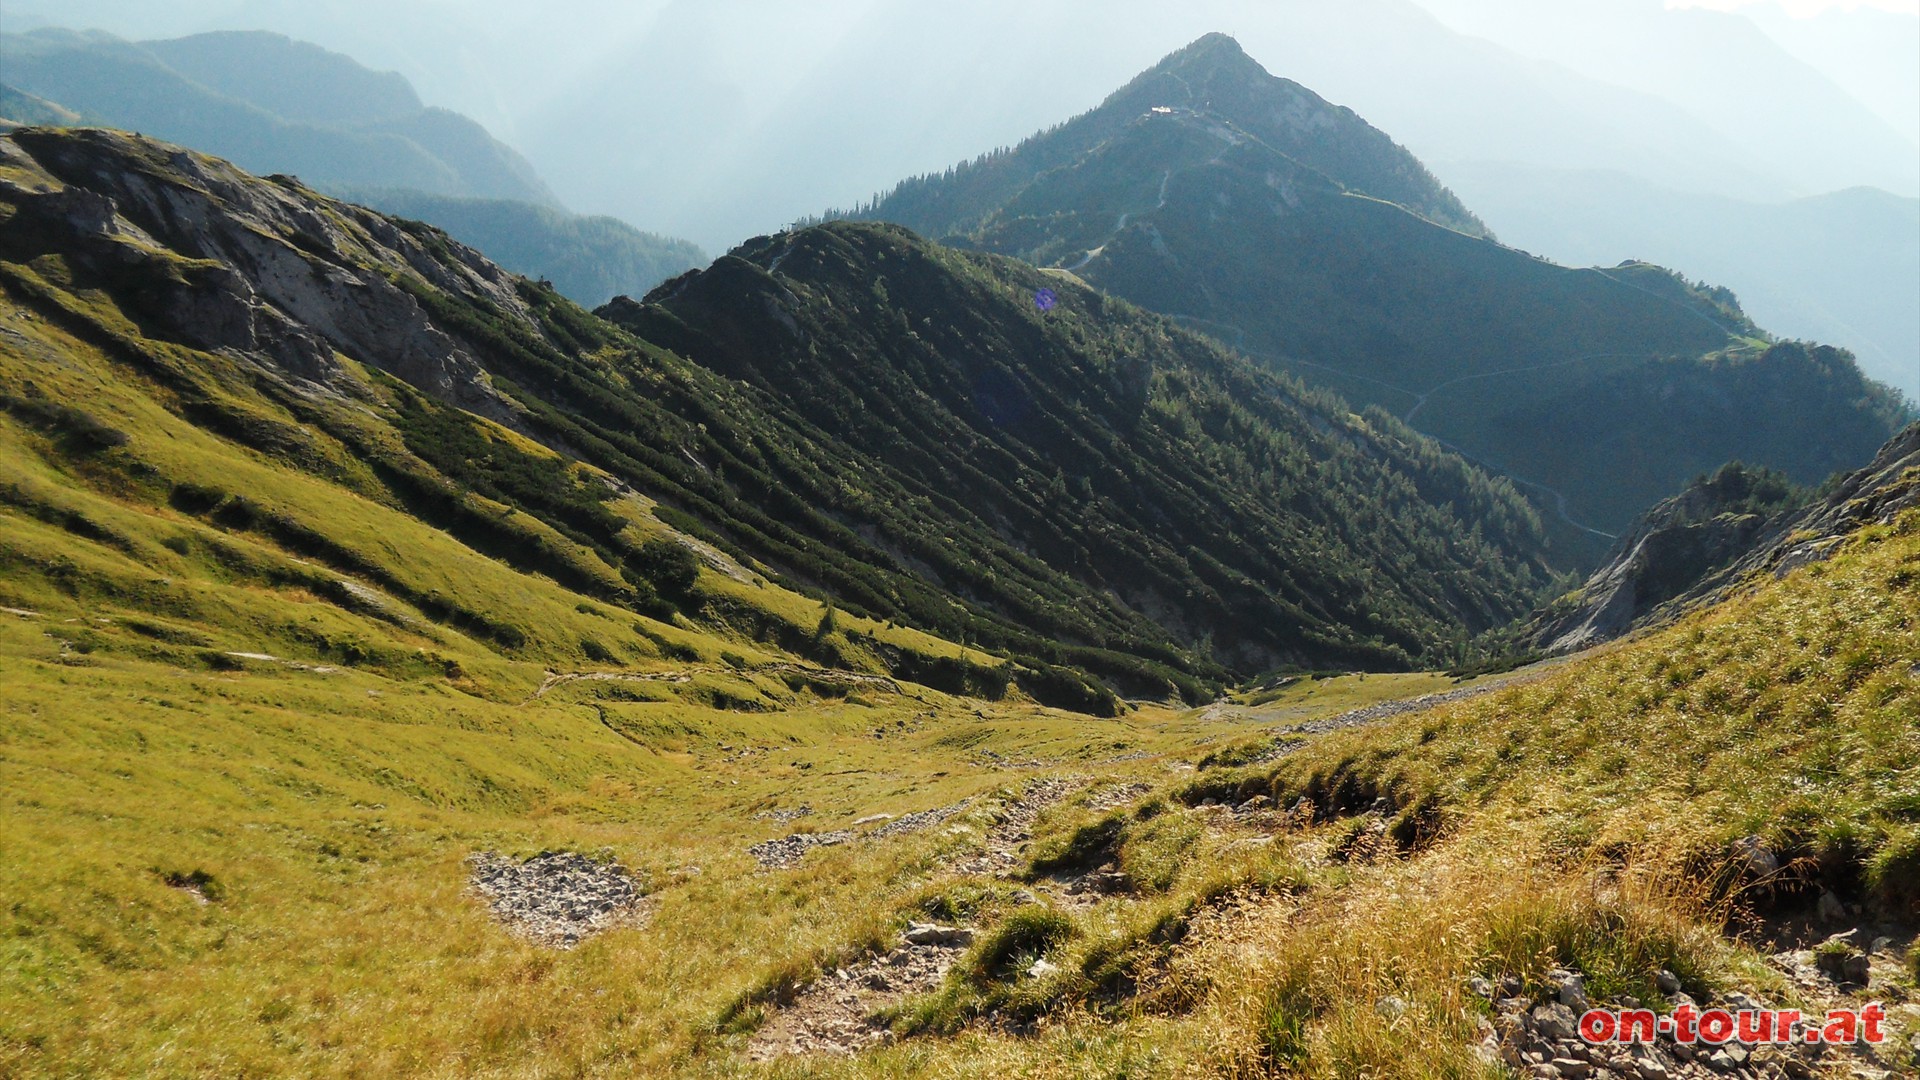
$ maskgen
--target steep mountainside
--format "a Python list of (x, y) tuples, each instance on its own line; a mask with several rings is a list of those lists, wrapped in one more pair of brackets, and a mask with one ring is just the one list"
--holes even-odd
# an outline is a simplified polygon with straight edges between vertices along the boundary
[(1725, 599), (1734, 588), (1767, 574), (1778, 578), (1800, 567), (1828, 559), (1848, 536), (1867, 526), (1889, 524), (1902, 511), (1920, 504), (1920, 424), (1911, 425), (1884, 446), (1869, 466), (1836, 478), (1820, 492), (1795, 491), (1780, 479), (1729, 465), (1648, 512), (1581, 589), (1560, 599), (1543, 612), (1531, 636), (1538, 647), (1549, 652), (1570, 652), (1610, 640), (1642, 627), (1667, 622)]
[[(840, 225), (769, 242), (671, 286), (642, 328), (695, 355), (692, 363), (506, 273), (438, 233), (325, 199), (289, 180), (258, 181), (219, 161), (114, 132), (25, 129), (8, 138), (5, 268), (12, 301), (105, 353), (119, 378), (207, 439), (235, 441), (313, 483), (431, 524), (474, 551), (607, 604), (713, 621), (832, 660), (843, 658), (828, 615), (814, 637), (726, 595), (691, 594), (621, 511), (633, 491), (658, 504), (653, 516), (766, 575), (836, 598), (849, 613), (897, 621), (1004, 654), (1004, 662), (969, 668), (874, 637), (843, 647), (905, 677), (976, 687), (1015, 682), (1046, 701), (1100, 712), (1115, 707), (1104, 681), (1130, 693), (1204, 695), (1227, 671), (1288, 664), (1400, 665), (1461, 655), (1470, 636), (1518, 615), (1541, 586), (1539, 522), (1514, 493), (1380, 414), (1360, 418), (1133, 308), (1072, 287), (1044, 318), (1031, 298), (1050, 279), (1015, 262), (943, 251), (889, 227)], [(218, 469), (180, 476), (150, 460), (145, 439), (92, 460), (107, 484), (130, 484), (140, 499), (263, 538), (388, 589), (438, 622), (467, 629), (506, 649), (572, 655), (580, 640), (547, 636), (495, 600), (381, 569), (373, 535), (341, 535), (317, 504), (255, 492)], [(7, 392), (25, 411), (85, 444), (114, 418), (72, 415), (24, 369)], [(791, 388), (859, 378), (876, 386), (843, 403)], [(509, 434), (516, 431), (583, 463), (574, 467)]]
[(145, 132), (233, 160), (259, 174), (289, 173), (325, 192), (443, 228), (508, 270), (549, 281), (577, 303), (598, 304), (619, 293), (642, 293), (667, 278), (708, 260), (688, 242), (642, 232), (613, 218), (577, 216), (562, 209), (529, 163), (463, 115), (423, 106), (411, 85), (399, 74), (369, 71), (351, 58), (273, 33), (225, 32), (134, 44), (98, 34), (41, 33), (0, 36), (7, 77), (60, 103), (0, 98), (0, 117), (42, 124), (98, 124)]
[[(1302, 650), (1352, 647), (1313, 628), (1334, 623), (1359, 631), (1351, 645), (1391, 651), (1432, 648), (1389, 629), (1395, 622), (1441, 629), (1441, 611), (1471, 612), (1467, 626), (1492, 625), (1502, 591), (1525, 585), (1509, 568), (1538, 548), (1537, 526), (1514, 495), (1379, 413), (1353, 417), (1339, 401), (1272, 377), (1167, 322), (1012, 262), (946, 252), (897, 228), (837, 225), (750, 242), (709, 270), (661, 286), (643, 309), (618, 302), (603, 313), (708, 367), (792, 402), (810, 422), (906, 475), (936, 501), (929, 507), (1011, 544), (1025, 556), (1010, 563), (956, 563), (944, 546), (917, 539), (904, 553), (963, 591), (983, 593), (1064, 639), (1085, 636), (1034, 561), (1173, 629), (1182, 641), (1203, 640), (1242, 669), (1269, 667)], [(836, 504), (887, 529), (885, 507)], [(1491, 577), (1456, 571), (1456, 560), (1486, 558)], [(1035, 295), (1057, 289), (1058, 306), (1040, 311)]]
[[(858, 216), (962, 230), (953, 241), (1066, 269), (1098, 288), (1184, 321), (1269, 364), (1386, 409), (1553, 498), (1562, 515), (1597, 530), (1614, 531), (1704, 469), (1738, 457), (1809, 482), (1870, 455), (1909, 415), (1895, 394), (1862, 379), (1850, 356), (1821, 351), (1818, 377), (1802, 378), (1806, 350), (1770, 350), (1729, 293), (1695, 285), (1651, 265), (1573, 271), (1434, 221), (1430, 181), (1416, 187), (1412, 213), (1313, 148), (1352, 141), (1339, 125), (1300, 123), (1281, 146), (1242, 122), (1247, 97), (1282, 115), (1298, 99), (1287, 83), (1269, 79), (1227, 39), (1212, 36), (1165, 61), (1099, 113), (1034, 138), (1018, 152), (905, 185)], [(1174, 93), (1182, 83), (1242, 87), (1223, 109)], [(1787, 382), (1810, 394), (1791, 409), (1778, 408), (1776, 387)], [(1576, 410), (1581, 435), (1547, 422)], [(1659, 385), (1658, 416), (1645, 411), (1647, 386)], [(1614, 446), (1647, 447), (1622, 458)]]

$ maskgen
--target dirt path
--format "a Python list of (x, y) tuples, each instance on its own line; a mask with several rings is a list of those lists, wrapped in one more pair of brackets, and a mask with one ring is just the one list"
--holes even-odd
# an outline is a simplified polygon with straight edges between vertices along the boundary
[[(879, 1015), (910, 997), (935, 991), (974, 937), (970, 929), (913, 923), (894, 949), (825, 973), (772, 1015), (749, 1040), (747, 1055), (760, 1063), (799, 1053), (851, 1055), (892, 1040), (892, 1033)], [(1031, 781), (1019, 795), (1002, 805), (978, 853), (951, 865), (953, 875), (1005, 875), (1018, 866), (1039, 814), (1082, 788), (1085, 783), (1063, 779)], [(893, 820), (864, 836), (843, 831), (831, 844), (917, 831), (945, 820), (968, 804), (962, 803)], [(798, 835), (754, 846), (770, 856), (784, 855), (795, 841), (793, 860), (824, 841), (803, 842)], [(1123, 800), (1144, 793), (1144, 785), (1116, 788), (1111, 797)]]
[(815, 1053), (850, 1055), (892, 1040), (892, 1032), (878, 1015), (912, 996), (936, 990), (973, 937), (969, 930), (925, 924), (911, 924), (901, 942), (890, 951), (826, 973), (803, 990), (790, 1004), (776, 1012), (750, 1039), (746, 1052), (751, 1061), (764, 1062), (791, 1055)]
[[(1403, 714), (1422, 711), (1537, 681), (1579, 654), (1545, 660), (1483, 682), (1427, 694), (1378, 702), (1333, 715), (1296, 721), (1301, 715), (1313, 712), (1310, 706), (1253, 707), (1236, 705), (1223, 701), (1210, 706), (1200, 716), (1204, 720), (1230, 719), (1258, 725), (1270, 725), (1275, 734), (1311, 736), (1372, 723)], [(1304, 745), (1304, 740), (1294, 740), (1293, 746)]]
[(895, 695), (905, 694), (905, 690), (892, 678), (841, 669), (819, 668), (789, 663), (779, 663), (744, 670), (717, 668), (711, 665), (692, 665), (666, 672), (598, 671), (570, 673), (549, 673), (537, 689), (521, 705), (531, 704), (558, 687), (577, 682), (658, 682), (685, 684), (698, 674), (719, 674), (736, 676), (749, 674), (792, 675), (818, 683), (863, 687)]
[(1031, 781), (1019, 796), (1003, 805), (987, 832), (981, 850), (975, 854), (956, 861), (950, 868), (955, 875), (1004, 876), (1020, 863), (1020, 856), (1032, 836), (1032, 829), (1041, 812), (1065, 799), (1081, 785), (1063, 779), (1048, 779)]
[(1308, 721), (1279, 729), (1282, 734), (1316, 735), (1377, 722), (1396, 716), (1472, 699), (1545, 678), (1560, 660), (1546, 661), (1517, 673), (1478, 684), (1415, 697), (1378, 703), (1326, 718)]
[[(967, 807), (970, 801), (963, 800), (957, 803), (895, 817), (889, 815), (854, 823), (855, 828), (818, 832), (796, 833), (755, 843), (747, 849), (763, 869), (788, 869), (798, 864), (806, 852), (814, 848), (881, 839), (919, 832), (943, 823)], [(874, 824), (867, 832), (854, 831), (861, 824)]]

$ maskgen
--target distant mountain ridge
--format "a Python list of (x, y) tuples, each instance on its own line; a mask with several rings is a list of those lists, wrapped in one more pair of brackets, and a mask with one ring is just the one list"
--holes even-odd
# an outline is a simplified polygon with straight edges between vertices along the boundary
[[(294, 173), (315, 184), (402, 187), (453, 195), (516, 199), (552, 205), (556, 199), (524, 159), (458, 113), (423, 106), (398, 76), (370, 72), (346, 58), (273, 33), (216, 34), (146, 45), (99, 33), (44, 30), (0, 36), (8, 84), (91, 117), (219, 154), (258, 171)], [(274, 111), (282, 106), (297, 109), (293, 116)]]
[(414, 117), (426, 108), (410, 82), (397, 72), (373, 72), (349, 57), (306, 42), (271, 33), (227, 31), (198, 34), (175, 39), (143, 41), (139, 45), (175, 71), (220, 94), (258, 106), (288, 120), (306, 123), (349, 126)]
[(231, 159), (255, 172), (293, 174), (316, 187), (440, 225), (515, 271), (547, 279), (582, 303), (598, 304), (621, 292), (640, 292), (707, 259), (690, 243), (643, 232), (613, 219), (568, 214), (529, 163), (468, 117), (424, 105), (404, 76), (369, 70), (346, 56), (272, 33), (226, 32), (134, 44), (104, 34), (51, 31), (0, 35), (9, 98), (0, 99), (0, 116), (31, 123), (98, 124), (151, 134)]
[[(1837, 377), (1803, 384), (1814, 397), (1780, 409), (1771, 389), (1806, 352), (1776, 351), (1730, 295), (1644, 263), (1574, 271), (1497, 244), (1407, 153), (1345, 111), (1299, 111), (1301, 92), (1265, 74), (1227, 38), (1214, 34), (1173, 55), (1093, 114), (1038, 135), (1015, 151), (904, 184), (853, 216), (954, 233), (947, 240), (1061, 269), (1362, 404), (1378, 404), (1473, 457), (1531, 483), (1543, 502), (1590, 531), (1614, 532), (1700, 472), (1735, 457), (1786, 471), (1805, 484), (1867, 457), (1909, 417), (1897, 394), (1863, 379), (1851, 358), (1828, 349), (1819, 358)], [(1162, 103), (1166, 86), (1233, 87), (1223, 111)], [(1608, 450), (1564, 436), (1542, 411), (1557, 401), (1574, 410), (1584, 429), (1604, 429)], [(1668, 389), (1658, 415), (1687, 418), (1677, 431), (1648, 415), (1637, 388), (1645, 375)], [(1235, 119), (1250, 116), (1280, 130), (1292, 147), (1284, 153)], [(1376, 193), (1406, 191), (1420, 201), (1412, 210)], [(1372, 147), (1373, 154), (1336, 153), (1316, 145), (1323, 137), (1337, 147)], [(1612, 446), (1652, 447), (1619, 459)], [(1342, 170), (1333, 176), (1297, 154)]]
[(1867, 374), (1920, 400), (1920, 201), (1871, 188), (1854, 188), (1782, 203), (1760, 203), (1666, 190), (1617, 172), (1542, 170), (1506, 164), (1457, 164), (1446, 169), (1449, 179), (1468, 201), (1492, 214), (1494, 206), (1503, 241), (1570, 265), (1607, 264), (1631, 257), (1684, 268), (1732, 288), (1755, 321), (1779, 334), (1848, 347)]

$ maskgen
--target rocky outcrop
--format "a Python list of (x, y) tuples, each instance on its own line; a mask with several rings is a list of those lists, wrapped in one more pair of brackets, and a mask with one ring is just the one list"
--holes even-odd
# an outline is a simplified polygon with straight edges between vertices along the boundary
[(337, 353), (395, 376), (438, 399), (510, 424), (518, 410), (492, 386), (488, 373), (466, 345), (435, 322), (405, 284), (411, 279), (473, 300), (533, 333), (541, 332), (509, 274), (439, 234), (416, 235), (375, 212), (327, 199), (284, 177), (264, 184), (223, 161), (112, 131), (26, 129), (0, 139), (0, 156), (28, 181), (0, 179), (0, 198), (16, 207), (3, 236), (20, 255), (56, 250), (78, 263), (77, 269), (110, 283), (150, 331), (198, 349), (236, 352), (288, 381), (350, 394)]
[(1532, 640), (1546, 652), (1563, 653), (1589, 647), (1722, 599), (1738, 584), (1762, 573), (1781, 577), (1799, 567), (1827, 558), (1849, 534), (1866, 525), (1891, 521), (1899, 511), (1920, 504), (1920, 424), (1912, 424), (1887, 443), (1869, 466), (1849, 475), (1822, 494), (1769, 513), (1758, 513), (1748, 488), (1724, 483), (1728, 469), (1663, 503), (1645, 515), (1582, 589), (1541, 616)]

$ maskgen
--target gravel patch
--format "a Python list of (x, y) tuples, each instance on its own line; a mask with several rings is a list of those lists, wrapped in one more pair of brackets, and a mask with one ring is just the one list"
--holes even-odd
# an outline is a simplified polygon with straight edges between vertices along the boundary
[(913, 833), (942, 824), (963, 810), (968, 803), (964, 800), (956, 804), (904, 815), (881, 826), (868, 834), (868, 839), (877, 839)]
[(630, 873), (618, 863), (598, 861), (573, 852), (544, 852), (524, 862), (486, 851), (469, 856), (472, 887), (486, 899), (494, 916), (514, 934), (551, 948), (570, 949), (590, 935), (643, 918), (646, 910), (645, 897)]
[(1536, 672), (1471, 687), (1464, 687), (1407, 699), (1384, 702), (1329, 717), (1277, 729), (1282, 733), (1316, 735), (1375, 722), (1407, 713), (1421, 711), (1490, 694), (1544, 678), (1547, 671)]
[[(855, 841), (881, 839), (914, 833), (942, 824), (963, 810), (969, 804), (964, 800), (956, 804), (908, 814), (895, 818), (888, 815), (877, 815), (854, 822), (854, 828), (812, 833), (798, 833), (753, 844), (747, 849), (763, 869), (786, 869), (797, 865), (806, 852), (816, 847), (835, 846)], [(794, 811), (771, 811), (756, 815), (784, 822), (792, 819), (781, 815), (799, 816), (812, 810), (804, 807)], [(877, 827), (863, 833), (854, 829), (876, 823)]]
[(796, 865), (805, 853), (815, 847), (840, 845), (859, 838), (857, 834), (847, 829), (820, 833), (801, 833), (753, 844), (747, 850), (764, 869), (785, 869)]

